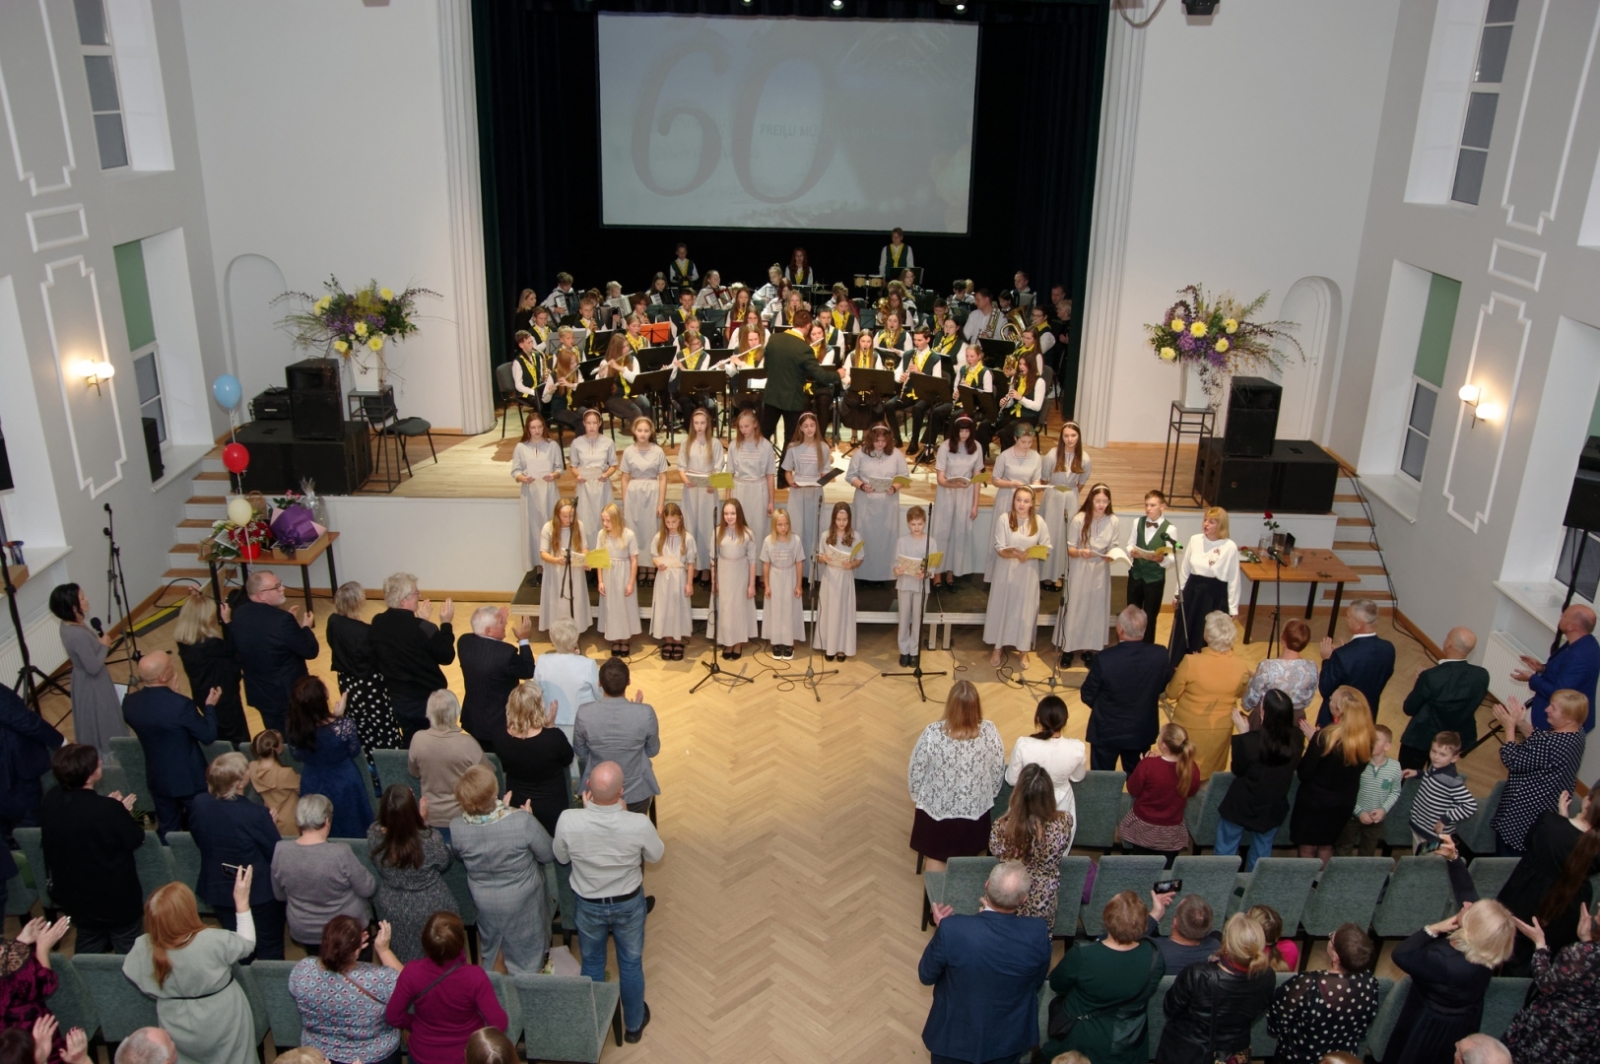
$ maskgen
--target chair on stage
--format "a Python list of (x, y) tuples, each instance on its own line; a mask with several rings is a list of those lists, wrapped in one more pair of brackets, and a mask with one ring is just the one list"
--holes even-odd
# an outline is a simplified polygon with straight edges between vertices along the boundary
[[(364, 394), (360, 396), (360, 410), (369, 430), (377, 438), (379, 445), (378, 461), (374, 463), (376, 472), (380, 472), (389, 491), (399, 484), (399, 467), (403, 462), (407, 476), (413, 475), (407, 451), (407, 441), (418, 436), (426, 436), (434, 460), (437, 465), (437, 453), (431, 437), (431, 423), (419, 417), (400, 418), (390, 389), (377, 394)], [(394, 442), (395, 455), (391, 458), (389, 443)]]
[(502, 425), (501, 439), (504, 439), (509, 422), (509, 414), (513, 407), (517, 410), (522, 428), (526, 428), (526, 410), (538, 411), (539, 407), (536, 400), (518, 391), (515, 386), (515, 362), (506, 361), (495, 367), (496, 390)]

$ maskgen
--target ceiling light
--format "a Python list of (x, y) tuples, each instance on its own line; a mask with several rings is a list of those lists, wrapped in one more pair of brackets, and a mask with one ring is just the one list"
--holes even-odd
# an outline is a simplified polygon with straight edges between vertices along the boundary
[(843, 0), (831, 0), (831, 6), (833, 10), (841, 10), (843, 7)]
[(954, 7), (955, 11), (959, 13), (965, 12), (967, 6), (963, 3), (957, 3)]

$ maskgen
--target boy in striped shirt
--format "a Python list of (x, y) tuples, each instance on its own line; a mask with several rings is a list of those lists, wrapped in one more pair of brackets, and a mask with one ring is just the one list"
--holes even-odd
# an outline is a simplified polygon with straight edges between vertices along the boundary
[[(1430, 749), (1430, 766), (1423, 771), (1413, 802), (1410, 818), (1415, 854), (1430, 852), (1438, 845), (1441, 825), (1444, 833), (1455, 834), (1454, 827), (1477, 812), (1477, 802), (1456, 770), (1462, 742), (1458, 732), (1440, 731), (1434, 736)], [(1407, 777), (1418, 774), (1413, 770), (1407, 770), (1402, 774)]]
[(1355, 855), (1359, 846), (1360, 856), (1373, 857), (1385, 837), (1384, 820), (1399, 798), (1402, 782), (1401, 768), (1398, 762), (1387, 756), (1393, 740), (1391, 728), (1379, 724), (1376, 729), (1369, 763), (1362, 771), (1356, 804), (1352, 816), (1341, 833), (1336, 849), (1339, 856)]

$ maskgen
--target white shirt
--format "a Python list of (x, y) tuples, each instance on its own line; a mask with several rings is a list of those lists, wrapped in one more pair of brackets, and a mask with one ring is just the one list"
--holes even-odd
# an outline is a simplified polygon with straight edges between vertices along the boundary
[[(902, 251), (900, 269), (914, 268), (915, 264), (913, 250), (909, 244), (902, 242)], [(881, 249), (878, 276), (886, 278), (889, 265), (890, 245), (884, 245)]]
[(1057, 810), (1075, 814), (1075, 802), (1071, 784), (1085, 779), (1089, 769), (1087, 748), (1084, 741), (1062, 737), (1044, 740), (1024, 735), (1016, 741), (1005, 775), (1006, 782), (1014, 786), (1020, 777), (1021, 770), (1028, 764), (1038, 764), (1048, 772), (1055, 787)]
[(1202, 532), (1193, 536), (1184, 551), (1178, 571), (1178, 589), (1180, 593), (1190, 575), (1213, 577), (1225, 582), (1228, 587), (1228, 610), (1230, 615), (1237, 616), (1242, 580), (1239, 567), (1240, 561), (1237, 545), (1231, 540), (1210, 540)]
[(994, 307), (987, 316), (975, 310), (969, 315), (963, 330), (963, 334), (969, 343), (975, 343), (986, 329), (990, 338), (998, 338), (999, 330), (1004, 320), (998, 308)]
[(629, 812), (621, 799), (610, 805), (590, 804), (583, 808), (562, 811), (551, 846), (558, 862), (572, 865), (571, 887), (579, 898), (593, 899), (625, 895), (642, 886), (642, 861), (660, 861), (664, 851), (662, 840), (646, 814)]

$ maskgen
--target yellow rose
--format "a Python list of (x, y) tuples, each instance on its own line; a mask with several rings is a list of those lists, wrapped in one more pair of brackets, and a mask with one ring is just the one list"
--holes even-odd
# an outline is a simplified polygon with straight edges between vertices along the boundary
[(380, 336), (373, 336), (368, 342), (367, 346), (374, 352), (380, 351), (384, 345), (384, 339)]
[(1162, 359), (1169, 362), (1177, 360), (1177, 352), (1173, 347), (1167, 346), (1160, 349), (1159, 354)]
[(382, 299), (387, 300), (391, 300), (394, 298), (394, 294), (392, 290), (386, 287), (381, 289), (379, 293)]
[(1205, 336), (1207, 332), (1207, 327), (1205, 323), (1200, 321), (1195, 321), (1190, 327), (1190, 333), (1197, 338), (1201, 338)]
[(349, 349), (350, 345), (346, 341), (342, 340), (335, 340), (332, 345), (335, 351), (341, 354), (346, 353)]
[(1239, 324), (1237, 320), (1229, 318), (1225, 320), (1224, 325), (1225, 331), (1231, 335), (1236, 333)]
[(1230, 344), (1228, 340), (1224, 338), (1219, 339), (1215, 345), (1215, 350), (1219, 353), (1223, 353), (1229, 350)]
[(359, 337), (366, 337), (368, 330), (368, 325), (363, 321), (358, 321), (354, 327), (355, 334)]
[(1185, 329), (1185, 324), (1182, 319), (1174, 317), (1170, 324), (1171, 329), (1176, 332), (1181, 332)]

